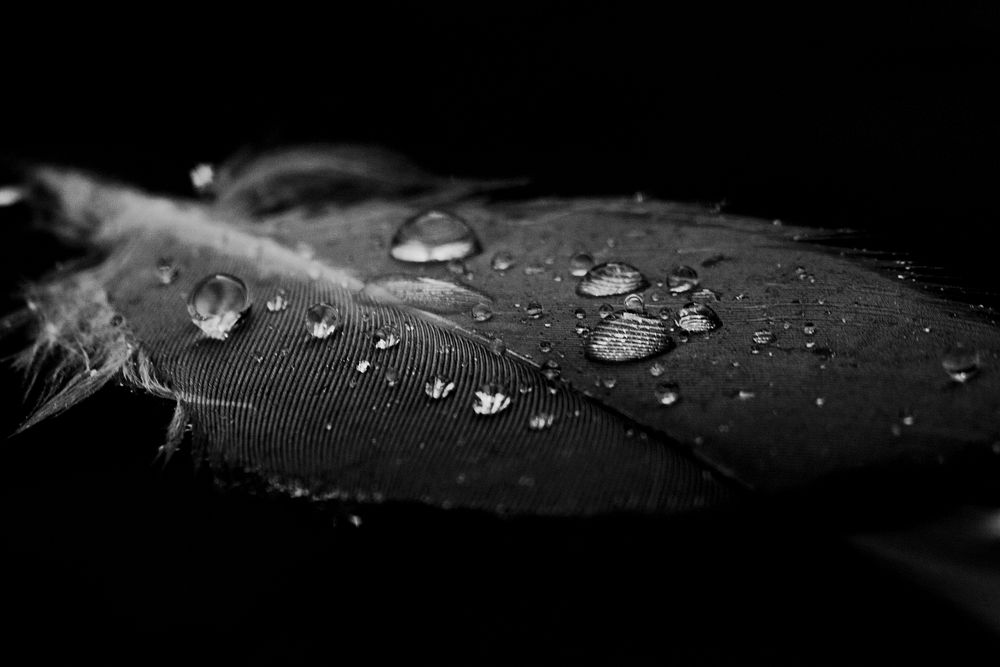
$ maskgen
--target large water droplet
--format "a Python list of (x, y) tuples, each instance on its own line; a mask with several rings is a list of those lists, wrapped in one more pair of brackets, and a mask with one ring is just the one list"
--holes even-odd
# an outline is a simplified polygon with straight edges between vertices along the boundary
[(505, 251), (499, 251), (492, 256), (491, 263), (491, 268), (495, 271), (503, 272), (511, 268), (515, 265), (516, 261), (512, 253)]
[(474, 321), (479, 322), (484, 322), (489, 320), (493, 317), (493, 313), (489, 305), (485, 303), (479, 303), (471, 308), (471, 316)]
[(473, 403), (473, 409), (476, 414), (483, 415), (494, 415), (508, 408), (511, 402), (511, 398), (506, 388), (494, 383), (484, 383), (475, 391)]
[(288, 302), (285, 290), (279, 289), (275, 295), (266, 302), (266, 307), (269, 312), (280, 312), (285, 310), (288, 306)]
[(654, 390), (654, 396), (659, 404), (666, 406), (670, 406), (676, 404), (680, 399), (680, 393), (679, 384), (672, 382), (664, 382), (658, 384)]
[(570, 259), (569, 266), (571, 275), (578, 277), (583, 277), (591, 269), (594, 264), (594, 259), (588, 252), (576, 252)]
[(480, 245), (475, 235), (464, 220), (456, 215), (445, 211), (431, 210), (414, 216), (403, 223), (392, 239), (390, 253), (392, 257), (398, 260), (417, 263), (442, 262), (469, 257), (480, 252)]
[(941, 362), (945, 371), (954, 382), (961, 383), (967, 382), (979, 372), (981, 364), (981, 357), (977, 350), (967, 347), (963, 343), (959, 343), (945, 352)]
[(532, 430), (544, 430), (550, 428), (554, 422), (556, 416), (550, 412), (540, 411), (531, 415), (528, 420), (528, 427)]
[(585, 343), (585, 353), (588, 358), (600, 361), (618, 362), (642, 359), (670, 350), (674, 345), (666, 326), (660, 319), (630, 312), (618, 312), (597, 323)]
[(391, 323), (387, 323), (376, 329), (373, 336), (375, 347), (381, 350), (386, 350), (398, 344), (401, 340), (399, 327)]
[(210, 338), (224, 341), (251, 304), (249, 290), (243, 281), (233, 275), (220, 273), (208, 276), (199, 281), (192, 290), (188, 299), (187, 307), (193, 323)]
[(641, 273), (635, 267), (623, 262), (608, 262), (593, 267), (586, 273), (578, 284), (576, 291), (579, 295), (589, 297), (599, 297), (620, 295), (640, 291), (648, 287), (649, 283)]
[(690, 291), (699, 285), (699, 281), (698, 274), (694, 268), (684, 265), (680, 265), (671, 270), (667, 276), (667, 284), (668, 288), (671, 293), (678, 294)]
[(638, 313), (644, 312), (645, 308), (643, 297), (638, 294), (631, 294), (624, 299), (624, 307), (631, 312)]
[(455, 388), (455, 384), (451, 379), (438, 375), (425, 383), (425, 393), (430, 397), (434, 399), (441, 399), (447, 397), (451, 391)]
[(717, 314), (707, 305), (700, 303), (691, 302), (684, 305), (677, 313), (676, 320), (677, 325), (684, 330), (690, 333), (694, 333), (709, 332), (721, 326), (721, 321)]
[(319, 339), (324, 339), (330, 337), (338, 331), (342, 323), (342, 319), (338, 310), (328, 303), (322, 302), (313, 305), (307, 309), (305, 319), (305, 326), (310, 335)]
[(179, 274), (179, 270), (175, 263), (170, 258), (162, 258), (157, 261), (156, 271), (158, 280), (161, 285), (169, 285), (176, 281)]

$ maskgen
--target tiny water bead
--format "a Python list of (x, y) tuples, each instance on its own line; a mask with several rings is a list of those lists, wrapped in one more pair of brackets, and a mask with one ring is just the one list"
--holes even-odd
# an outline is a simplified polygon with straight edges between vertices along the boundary
[(665, 352), (673, 348), (674, 344), (668, 333), (667, 327), (662, 320), (640, 314), (624, 311), (612, 315), (600, 321), (594, 328), (585, 343), (585, 355), (590, 359), (598, 361), (619, 362), (643, 359)]
[(631, 294), (624, 299), (624, 305), (627, 310), (634, 313), (642, 313), (645, 309), (643, 297), (638, 294)]
[(496, 383), (484, 383), (478, 387), (474, 393), (473, 402), (473, 411), (479, 415), (494, 415), (508, 408), (511, 402), (511, 398), (506, 388)]
[(552, 343), (547, 340), (543, 340), (539, 342), (539, 348), (541, 352), (546, 353), (551, 352), (552, 348)]
[(671, 270), (667, 275), (667, 285), (670, 292), (676, 294), (684, 293), (692, 290), (697, 287), (700, 281), (697, 273), (695, 269), (689, 266), (683, 265), (679, 265)]
[(179, 274), (179, 270), (175, 263), (170, 258), (162, 258), (158, 260), (156, 267), (157, 279), (161, 285), (169, 285), (176, 281)]
[(605, 376), (600, 379), (600, 385), (609, 390), (614, 388), (617, 384), (617, 379), (612, 376)]
[(474, 321), (479, 322), (484, 322), (490, 320), (493, 316), (492, 310), (488, 304), (482, 302), (473, 306), (471, 310), (471, 316)]
[(582, 308), (578, 308), (574, 310), (574, 315), (576, 319), (581, 320), (579, 319), (584, 319), (586, 316), (586, 311)]
[(670, 406), (676, 404), (681, 399), (679, 385), (673, 382), (663, 382), (656, 385), (654, 389), (654, 397), (659, 404), (665, 406)]
[(537, 264), (530, 264), (523, 267), (523, 272), (525, 275), (532, 276), (541, 274), (545, 272), (546, 270), (544, 266)]
[(384, 374), (384, 378), (389, 387), (394, 387), (398, 383), (399, 379), (399, 372), (395, 367), (390, 367), (386, 369)]
[(528, 420), (528, 426), (530, 430), (544, 430), (551, 427), (555, 420), (555, 415), (550, 412), (539, 411), (531, 415)]
[(569, 263), (570, 274), (575, 277), (584, 277), (594, 264), (594, 259), (588, 252), (578, 252), (571, 256)]
[(269, 312), (280, 312), (286, 310), (289, 304), (286, 291), (280, 288), (273, 297), (266, 302), (266, 307)]
[(195, 191), (201, 194), (207, 192), (213, 185), (215, 178), (215, 172), (213, 166), (208, 163), (200, 163), (193, 168), (189, 173), (190, 180)]
[(673, 313), (671, 309), (667, 306), (663, 306), (658, 309), (657, 314), (660, 319), (666, 321), (673, 319)]
[(648, 287), (649, 283), (637, 268), (624, 262), (607, 262), (593, 267), (585, 274), (577, 286), (577, 293), (582, 296), (589, 297), (603, 297), (621, 295), (642, 291)]
[(553, 381), (559, 379), (561, 372), (561, 367), (555, 360), (549, 359), (542, 366), (542, 372), (546, 379)]
[(816, 332), (816, 326), (811, 322), (807, 322), (803, 327), (803, 334), (807, 336), (813, 336)]
[(649, 368), (649, 372), (652, 377), (658, 377), (662, 375), (666, 370), (666, 365), (659, 361), (656, 361), (651, 364)]
[(238, 278), (229, 274), (220, 273), (205, 277), (195, 285), (188, 298), (187, 308), (192, 321), (210, 339), (225, 340), (244, 314), (250, 307), (251, 303), (249, 291), (244, 282)]
[(446, 265), (447, 270), (454, 275), (464, 275), (467, 271), (466, 264), (460, 259), (451, 259)]
[(440, 375), (436, 375), (425, 383), (425, 394), (434, 400), (445, 398), (455, 389), (455, 383), (449, 378), (444, 377)]
[(575, 327), (575, 333), (579, 336), (587, 336), (590, 332), (590, 328), (581, 322), (578, 322)]
[(682, 307), (678, 312), (676, 318), (676, 324), (685, 331), (691, 333), (698, 333), (709, 332), (719, 327), (722, 323), (715, 311), (703, 303), (689, 302)]
[(442, 262), (469, 257), (480, 252), (481, 247), (477, 238), (464, 219), (450, 212), (439, 210), (429, 210), (406, 220), (400, 227), (392, 239), (390, 253), (393, 258), (402, 261), (417, 263)]
[(308, 332), (312, 337), (319, 339), (325, 339), (331, 336), (337, 332), (341, 326), (342, 319), (338, 310), (333, 306), (325, 302), (321, 302), (311, 306), (306, 310), (305, 321), (305, 325)]
[(978, 351), (967, 346), (963, 343), (958, 343), (944, 353), (941, 362), (943, 368), (953, 382), (964, 383), (977, 375), (981, 367), (981, 358)]
[(735, 395), (737, 399), (744, 401), (752, 399), (756, 396), (755, 392), (744, 390), (739, 390)]
[(539, 302), (535, 301), (530, 301), (527, 305), (525, 311), (529, 317), (533, 319), (537, 319), (542, 316), (544, 311), (542, 306)]
[(391, 323), (387, 323), (376, 329), (373, 336), (375, 347), (380, 350), (385, 350), (398, 345), (401, 339), (399, 327)]
[(356, 368), (357, 372), (364, 374), (370, 369), (371, 363), (367, 360), (362, 360), (357, 364)]
[(515, 265), (516, 261), (512, 253), (505, 251), (499, 251), (492, 256), (491, 263), (491, 268), (495, 271), (502, 272), (511, 268)]
[(775, 342), (776, 338), (775, 334), (769, 330), (764, 329), (753, 332), (752, 340), (755, 344), (762, 345), (768, 345)]
[(598, 312), (600, 318), (604, 319), (608, 317), (614, 313), (614, 308), (609, 304), (604, 304), (600, 305)]

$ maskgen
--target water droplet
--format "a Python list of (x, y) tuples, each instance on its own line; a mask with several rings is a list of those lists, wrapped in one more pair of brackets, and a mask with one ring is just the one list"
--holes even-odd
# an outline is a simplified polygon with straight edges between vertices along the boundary
[(816, 330), (816, 326), (811, 322), (807, 322), (803, 327), (803, 334), (807, 336), (811, 336), (815, 334)]
[(176, 281), (179, 274), (179, 269), (170, 258), (162, 258), (157, 261), (156, 270), (158, 280), (161, 285), (169, 285)]
[(669, 406), (676, 404), (680, 399), (680, 395), (679, 384), (672, 382), (663, 382), (656, 385), (654, 392), (655, 399), (662, 405)]
[(825, 398), (821, 397), (816, 397), (815, 402), (816, 406), (821, 407), (825, 406)]
[(286, 291), (280, 288), (275, 295), (266, 302), (266, 307), (269, 312), (280, 312), (285, 310), (289, 304), (286, 295)]
[(605, 376), (600, 379), (600, 384), (607, 389), (612, 389), (616, 386), (617, 382), (617, 378), (610, 376)]
[(467, 272), (467, 268), (465, 263), (460, 259), (452, 259), (447, 263), (446, 267), (449, 272), (455, 275), (463, 275)]
[(649, 295), (650, 300), (654, 302), (659, 302), (665, 299), (666, 297), (665, 293), (657, 289), (650, 292)]
[(945, 352), (941, 362), (945, 371), (954, 382), (959, 383), (967, 382), (979, 372), (982, 358), (977, 350), (967, 347), (963, 343), (959, 343)]
[(624, 299), (624, 305), (626, 309), (634, 313), (643, 313), (645, 310), (644, 301), (642, 296), (638, 294), (631, 294)]
[(480, 250), (479, 241), (466, 222), (455, 214), (438, 210), (430, 210), (417, 215), (405, 221), (398, 230), (392, 239), (390, 253), (393, 258), (402, 261), (419, 263), (436, 262), (443, 262), (455, 259), (461, 259), (477, 254)]
[(558, 379), (561, 374), (561, 368), (558, 362), (552, 359), (548, 359), (542, 366), (542, 372), (546, 379), (553, 381)]
[(657, 314), (660, 319), (665, 321), (673, 319), (672, 316), (672, 312), (670, 308), (666, 306), (664, 306), (658, 309)]
[(401, 341), (399, 329), (397, 325), (391, 323), (387, 323), (379, 327), (374, 333), (373, 337), (376, 349), (385, 350), (395, 346)]
[(451, 391), (455, 388), (455, 384), (451, 379), (437, 375), (425, 383), (425, 391), (426, 395), (434, 399), (441, 399), (447, 397)]
[(495, 354), (502, 355), (506, 352), (506, 346), (504, 341), (500, 338), (493, 338), (490, 343), (490, 347), (491, 351)]
[(584, 324), (580, 322), (578, 322), (575, 327), (575, 333), (579, 336), (587, 336), (590, 332), (590, 328)]
[(569, 264), (571, 276), (580, 277), (584, 276), (591, 268), (594, 264), (594, 259), (588, 252), (576, 252), (570, 259)]
[(737, 399), (745, 401), (752, 399), (756, 396), (755, 392), (744, 390), (739, 390), (736, 394)]
[(680, 265), (670, 271), (667, 275), (667, 284), (668, 288), (671, 293), (678, 294), (690, 291), (697, 287), (700, 282), (696, 270), (690, 266)]
[(476, 414), (483, 415), (494, 415), (508, 408), (512, 401), (506, 388), (494, 383), (484, 383), (475, 391), (473, 403), (473, 409)]
[(915, 423), (915, 416), (908, 411), (904, 410), (905, 411), (901, 411), (900, 419), (901, 423), (905, 426), (913, 426)]
[(324, 339), (330, 337), (338, 331), (341, 325), (342, 321), (339, 311), (331, 305), (325, 302), (321, 302), (309, 307), (306, 312), (305, 322), (306, 328), (310, 335), (319, 339)]
[(702, 303), (689, 302), (677, 312), (676, 322), (679, 327), (689, 333), (699, 333), (712, 331), (722, 325), (721, 321), (716, 313), (708, 306)]
[(539, 341), (539, 348), (541, 352), (545, 353), (549, 353), (552, 348), (551, 342), (546, 340)]
[(370, 369), (371, 363), (367, 360), (362, 360), (357, 364), (356, 368), (357, 372), (364, 374)]
[(208, 276), (199, 281), (192, 290), (188, 299), (187, 308), (193, 323), (210, 338), (224, 341), (251, 304), (249, 290), (243, 281), (232, 275), (220, 273)]
[(649, 368), (650, 375), (654, 377), (658, 377), (662, 375), (666, 370), (666, 365), (659, 361), (656, 361), (651, 364)]
[(530, 301), (527, 305), (525, 311), (527, 315), (533, 319), (537, 319), (541, 317), (543, 313), (543, 307), (539, 302), (535, 301)]
[(213, 165), (206, 163), (202, 163), (197, 165), (191, 170), (189, 174), (192, 185), (197, 193), (202, 193), (207, 192), (211, 187), (214, 181), (215, 175)]
[(574, 315), (576, 319), (584, 319), (586, 316), (586, 311), (582, 308), (578, 308), (574, 310)]
[(384, 374), (384, 378), (389, 387), (394, 387), (399, 380), (399, 374), (398, 370), (393, 367), (388, 367)]
[(494, 254), (491, 260), (491, 268), (495, 271), (506, 271), (515, 265), (515, 257), (509, 252), (505, 251), (501, 251)]
[(6, 186), (0, 186), (0, 207), (12, 206), (22, 201), (26, 196), (26, 192), (24, 188), (11, 185)]
[(479, 303), (472, 307), (471, 314), (472, 319), (477, 322), (484, 322), (489, 320), (493, 317), (493, 313), (489, 305), (485, 303)]
[(776, 341), (776, 336), (769, 330), (763, 329), (754, 332), (752, 339), (755, 344), (762, 345), (768, 345)]
[(531, 415), (528, 420), (528, 425), (529, 429), (538, 431), (550, 428), (554, 422), (555, 416), (553, 413), (540, 411)]
[(593, 267), (586, 273), (578, 284), (576, 292), (580, 295), (587, 297), (600, 297), (620, 295), (641, 291), (647, 288), (649, 284), (645, 277), (634, 266), (621, 262), (608, 262)]
[(592, 360), (617, 362), (643, 359), (667, 351), (673, 347), (673, 342), (664, 323), (660, 319), (626, 311), (615, 313), (597, 324), (585, 344), (585, 355)]
[(533, 275), (538, 275), (545, 272), (545, 267), (541, 265), (535, 264), (529, 264), (524, 267), (523, 272), (526, 275), (532, 276)]
[(601, 319), (605, 319), (614, 313), (614, 308), (609, 304), (602, 304), (599, 308), (598, 313)]

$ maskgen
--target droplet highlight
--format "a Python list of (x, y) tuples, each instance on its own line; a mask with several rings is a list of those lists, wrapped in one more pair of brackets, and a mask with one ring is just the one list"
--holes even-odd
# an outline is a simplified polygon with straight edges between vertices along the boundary
[(390, 254), (393, 258), (401, 261), (417, 263), (442, 262), (469, 257), (480, 252), (481, 247), (477, 238), (464, 219), (450, 212), (439, 210), (431, 210), (419, 214), (405, 221), (397, 231), (391, 242)]

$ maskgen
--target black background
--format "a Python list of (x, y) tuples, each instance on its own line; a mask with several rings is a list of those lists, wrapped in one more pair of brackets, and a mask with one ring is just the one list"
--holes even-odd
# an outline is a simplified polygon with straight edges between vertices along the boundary
[[(384, 5), (309, 13), (242, 10), (211, 16), (196, 8), (141, 15), (12, 17), (6, 31), (1, 154), (87, 165), (160, 191), (187, 192), (187, 172), (195, 162), (220, 160), (244, 145), (314, 140), (375, 143), (399, 150), (434, 172), (467, 176), (532, 176), (543, 193), (627, 194), (640, 190), (669, 199), (726, 203), (727, 210), (800, 224), (862, 229), (887, 245), (944, 263), (962, 281), (995, 289), (993, 231), (999, 111), (995, 103), (998, 13), (987, 4), (957, 9), (916, 6), (862, 10), (650, 9), (619, 4), (597, 8), (548, 2), (530, 8)], [(8, 645), (67, 656), (300, 659), (313, 655), (326, 661), (380, 655), (451, 662), (510, 661), (853, 663), (928, 659), (962, 661), (997, 647), (983, 628), (881, 566), (851, 551), (837, 536), (860, 526), (896, 525), (974, 496), (967, 470), (876, 480), (842, 495), (759, 503), (734, 513), (686, 521), (623, 519), (564, 523), (513, 521), (403, 507), (363, 509), (360, 529), (300, 504), (218, 493), (180, 459), (163, 472), (148, 465), (171, 410), (157, 402), (113, 390), (54, 422), (3, 444), (3, 529), (5, 545), (3, 605), (17, 621), (7, 627)], [(32, 235), (13, 232), (2, 251), (4, 287), (42, 270), (55, 252)], [(5, 373), (4, 426), (16, 424), (20, 387)]]

